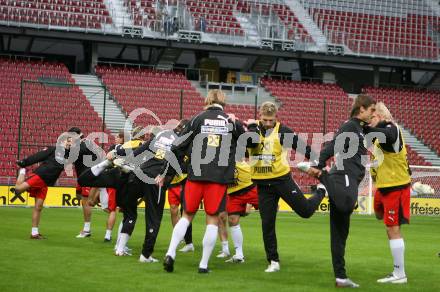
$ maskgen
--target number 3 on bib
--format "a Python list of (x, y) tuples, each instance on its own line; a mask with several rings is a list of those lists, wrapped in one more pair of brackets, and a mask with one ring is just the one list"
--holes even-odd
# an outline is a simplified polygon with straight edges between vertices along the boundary
[(208, 136), (208, 141), (207, 145), (213, 147), (219, 147), (220, 145), (220, 136), (218, 135), (211, 134), (209, 135)]
[(164, 150), (162, 149), (158, 149), (156, 152), (155, 157), (156, 159), (163, 160), (165, 158), (165, 154), (166, 154)]

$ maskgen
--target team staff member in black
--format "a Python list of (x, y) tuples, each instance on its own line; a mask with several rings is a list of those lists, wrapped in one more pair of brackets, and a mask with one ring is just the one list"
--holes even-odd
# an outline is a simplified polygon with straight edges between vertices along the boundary
[[(72, 137), (65, 135), (59, 139), (59, 145), (47, 147), (44, 149), (26, 158), (17, 161), (17, 164), (20, 168), (15, 187), (13, 190), (16, 196), (28, 191), (31, 197), (35, 197), (35, 203), (32, 215), (32, 222), (31, 239), (45, 239), (39, 232), (39, 224), (45, 198), (48, 190), (48, 186), (52, 186), (55, 184), (63, 170), (69, 156), (70, 149), (72, 142)], [(25, 180), (26, 171), (25, 167), (41, 162), (41, 163), (33, 172), (33, 173), (29, 178)]]
[[(281, 198), (299, 215), (304, 218), (308, 218), (313, 215), (322, 200), (325, 196), (325, 188), (319, 188), (316, 193), (308, 199), (306, 199), (297, 184), (293, 181), (287, 155), (290, 149), (297, 149), (299, 138), (293, 131), (284, 125), (277, 121), (277, 106), (271, 102), (264, 102), (260, 108), (260, 121), (247, 120), (248, 131), (259, 133), (259, 141), (252, 143), (250, 162), (252, 167), (252, 179), (257, 186), (260, 212), (262, 223), (263, 237), (266, 254), (269, 265), (265, 272), (275, 272), (280, 270), (279, 259), (277, 248), (277, 242), (275, 230), (275, 223), (279, 199)], [(306, 146), (305, 157), (309, 159), (311, 152), (310, 146)]]
[[(168, 176), (167, 183), (162, 187), (157, 186), (154, 180), (157, 176), (162, 174), (166, 177), (167, 171), (163, 172), (163, 168), (166, 163), (165, 157), (170, 150), (173, 143), (178, 137), (177, 130), (164, 130), (158, 132), (148, 141), (134, 151), (131, 155), (127, 156), (126, 160), (129, 161), (133, 158), (134, 164), (139, 166), (141, 172), (134, 171), (129, 174), (127, 186), (125, 190), (125, 194), (126, 198), (123, 211), (125, 216), (119, 242), (116, 251), (117, 255), (122, 254), (125, 246), (134, 229), (137, 218), (137, 211), (138, 199), (142, 198), (145, 202), (145, 237), (141, 255), (138, 261), (146, 263), (154, 263), (159, 261), (152, 255), (162, 219), (167, 187), (168, 187), (173, 175)], [(126, 156), (127, 154), (123, 148), (119, 148), (116, 154)], [(147, 177), (152, 181), (146, 181)]]
[[(329, 194), (330, 208), (330, 227), (332, 262), (337, 287), (346, 287), (355, 288), (360, 286), (347, 277), (344, 260), (346, 241), (349, 233), (350, 217), (357, 204), (358, 191), (358, 187), (365, 174), (365, 167), (362, 163), (362, 156), (367, 156), (367, 150), (364, 145), (364, 128), (370, 121), (373, 115), (375, 108), (375, 101), (370, 97), (366, 95), (360, 95), (355, 98), (351, 111), (350, 119), (341, 125), (333, 140), (323, 147), (320, 153), (318, 166), (310, 168), (310, 164), (304, 163), (297, 166), (302, 170), (319, 179), (325, 186)], [(326, 166), (326, 161), (334, 156), (335, 158), (335, 164), (328, 173), (323, 170)]]

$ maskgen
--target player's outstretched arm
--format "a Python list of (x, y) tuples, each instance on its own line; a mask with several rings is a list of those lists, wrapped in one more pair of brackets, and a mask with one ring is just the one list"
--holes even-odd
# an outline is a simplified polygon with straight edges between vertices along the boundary
[(43, 150), (36, 153), (28, 157), (21, 160), (17, 160), (17, 165), (23, 168), (45, 160), (51, 155), (52, 155), (55, 150), (55, 147), (48, 147)]

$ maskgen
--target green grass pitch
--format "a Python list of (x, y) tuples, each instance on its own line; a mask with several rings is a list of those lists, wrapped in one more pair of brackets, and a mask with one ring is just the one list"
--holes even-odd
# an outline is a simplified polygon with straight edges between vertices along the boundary
[[(244, 252), (247, 261), (243, 264), (231, 264), (215, 257), (221, 246), (218, 242), (210, 261), (211, 274), (198, 274), (197, 269), (201, 254), (201, 243), (205, 227), (203, 212), (197, 215), (194, 226), (195, 253), (183, 254), (178, 252), (174, 273), (164, 273), (161, 263), (169, 243), (172, 230), (168, 211), (165, 212), (154, 254), (161, 262), (154, 264), (140, 264), (138, 260), (144, 234), (144, 212), (140, 212), (137, 226), (129, 244), (134, 253), (132, 257), (117, 257), (113, 255), (113, 243), (103, 243), (106, 213), (94, 209), (92, 224), (92, 237), (84, 239), (74, 238), (82, 228), (82, 211), (78, 209), (43, 209), (40, 231), (48, 240), (29, 240), (31, 208), (0, 208), (0, 291), (233, 291), (328, 291), (334, 289), (334, 280), (331, 266), (328, 215), (317, 214), (307, 221), (292, 213), (279, 213), (277, 221), (278, 246), (281, 263), (281, 272), (269, 274), (263, 272), (267, 265), (264, 254), (259, 213), (254, 213), (242, 219), (241, 225), (244, 235)], [(406, 248), (405, 261), (409, 284), (403, 285), (377, 284), (376, 280), (392, 271), (392, 261), (383, 224), (371, 216), (353, 215), (346, 256), (348, 275), (366, 291), (440, 291), (440, 217), (413, 217), (411, 224), (403, 226)], [(233, 250), (231, 238), (229, 249)]]

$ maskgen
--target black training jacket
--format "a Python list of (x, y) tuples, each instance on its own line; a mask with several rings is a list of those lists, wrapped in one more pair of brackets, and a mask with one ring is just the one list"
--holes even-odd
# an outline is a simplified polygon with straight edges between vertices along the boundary
[(166, 159), (171, 150), (172, 145), (176, 140), (178, 136), (173, 130), (163, 130), (137, 148), (131, 153), (127, 152), (123, 147), (116, 147), (117, 155), (126, 156), (126, 161), (133, 164), (141, 169), (143, 173), (153, 179), (160, 174), (166, 175), (167, 170), (165, 166), (167, 163)]
[[(73, 162), (78, 177), (86, 170), (100, 162), (100, 160), (98, 160), (98, 156), (99, 150), (97, 145), (92, 141), (85, 139), (80, 142), (79, 147), (80, 147), (79, 152), (78, 158)], [(85, 161), (85, 159), (90, 159), (90, 166), (86, 166)], [(86, 156), (92, 156), (90, 157), (85, 158), (87, 157)]]
[[(334, 156), (336, 164), (333, 167), (330, 172), (338, 171), (339, 170), (354, 178), (359, 182), (362, 180), (365, 174), (365, 166), (361, 163), (362, 155), (367, 155), (367, 150), (364, 144), (364, 139), (365, 135), (364, 130), (365, 122), (356, 118), (352, 118), (343, 123), (335, 135), (334, 139), (326, 144), (320, 153), (318, 168), (324, 168), (328, 159)], [(350, 146), (355, 147), (357, 144), (354, 155), (352, 157), (344, 159), (342, 155), (347, 152)], [(347, 137), (343, 138), (346, 133), (351, 133), (354, 139), (357, 139), (357, 142)], [(336, 141), (341, 141), (341, 145), (336, 148)], [(338, 165), (343, 165), (343, 170), (336, 167)]]
[(36, 163), (41, 162), (41, 163), (34, 171), (34, 173), (41, 177), (42, 180), (49, 186), (53, 186), (56, 182), (60, 175), (64, 169), (63, 161), (66, 162), (69, 155), (69, 150), (59, 147), (58, 151), (54, 146), (50, 146), (18, 162), (20, 167), (26, 167), (32, 165)]
[(173, 146), (172, 151), (179, 157), (183, 157), (189, 153), (188, 170), (188, 179), (194, 181), (204, 181), (225, 184), (234, 182), (235, 156), (238, 138), (244, 133), (243, 125), (238, 121), (233, 122), (223, 110), (218, 106), (212, 106), (193, 117), (186, 127), (182, 130), (178, 144)]

